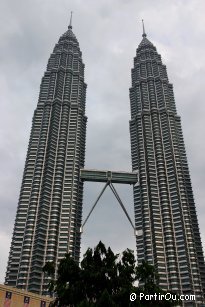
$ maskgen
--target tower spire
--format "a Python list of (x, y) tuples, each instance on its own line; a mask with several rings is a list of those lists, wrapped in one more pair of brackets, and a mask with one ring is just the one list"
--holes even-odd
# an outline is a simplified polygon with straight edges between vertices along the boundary
[(70, 18), (70, 22), (68, 28), (72, 29), (72, 16), (73, 12), (71, 10)]
[(145, 32), (144, 22), (142, 18), (143, 33), (142, 36), (145, 37), (147, 36)]

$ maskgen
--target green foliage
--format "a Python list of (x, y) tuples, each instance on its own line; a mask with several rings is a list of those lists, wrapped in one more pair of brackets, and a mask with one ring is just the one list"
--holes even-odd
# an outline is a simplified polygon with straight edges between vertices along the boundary
[(99, 299), (96, 303), (96, 306), (99, 307), (104, 307), (104, 306), (108, 307), (112, 307), (116, 306), (112, 299), (110, 294), (109, 293), (107, 289), (105, 289)]
[(48, 288), (50, 294), (52, 297), (52, 291), (53, 293), (55, 283), (54, 278), (55, 270), (55, 266), (54, 262), (47, 262), (43, 268), (44, 269), (42, 269), (45, 275), (47, 275), (49, 283)]
[(136, 277), (139, 281), (139, 282), (143, 283), (143, 287), (141, 288), (139, 288), (145, 292), (143, 293), (155, 293), (159, 291), (159, 289), (157, 285), (159, 281), (158, 275), (155, 268), (151, 265), (147, 263), (147, 262), (143, 260), (141, 265), (136, 268)]
[(55, 266), (53, 262), (47, 262), (43, 268), (43, 272), (46, 272), (48, 276), (54, 277), (53, 276), (55, 272)]
[[(94, 249), (88, 248), (79, 267), (69, 254), (66, 254), (64, 258), (60, 261), (58, 269), (58, 276), (57, 280), (51, 280), (50, 285), (50, 289), (55, 293), (56, 299), (51, 305), (64, 307), (68, 306), (79, 307), (107, 307), (144, 306), (176, 306), (176, 302), (166, 301), (155, 301), (139, 300), (140, 293), (149, 294), (159, 293), (163, 294), (167, 293), (157, 286), (158, 280), (157, 273), (153, 266), (144, 261), (140, 266), (136, 267), (136, 263), (133, 251), (128, 249), (123, 252), (121, 256), (118, 254), (114, 254), (110, 248), (106, 249), (105, 245), (100, 241)], [(52, 277), (54, 276), (54, 265), (48, 262), (43, 269), (44, 273)], [(133, 302), (130, 301), (130, 293), (136, 293), (136, 300)], [(135, 283), (138, 279), (143, 286), (136, 287)]]

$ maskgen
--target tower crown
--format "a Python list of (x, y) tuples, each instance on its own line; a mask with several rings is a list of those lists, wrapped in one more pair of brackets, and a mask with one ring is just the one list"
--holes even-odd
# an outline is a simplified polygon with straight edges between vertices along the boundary
[(72, 30), (72, 26), (69, 25), (68, 28), (68, 30), (60, 37), (59, 41), (67, 39), (69, 40), (73, 40), (74, 42), (78, 43), (78, 41), (75, 35)]
[(156, 47), (148, 40), (146, 36), (144, 36), (142, 40), (137, 49), (138, 51), (142, 49), (148, 48), (152, 48), (152, 49), (156, 50)]
[(147, 35), (145, 31), (145, 28), (143, 18), (142, 20), (142, 24), (143, 32), (142, 36), (143, 38), (137, 49), (137, 50), (141, 50), (142, 48), (146, 48), (150, 47), (155, 50), (156, 50), (155, 46), (147, 39)]
[(73, 12), (71, 11), (70, 19), (68, 27), (68, 30), (60, 37), (59, 41), (66, 40), (64, 39), (72, 40), (77, 43), (78, 43), (78, 41), (72, 30), (72, 18)]
[(72, 26), (68, 26), (68, 30), (61, 36), (61, 38), (65, 38), (72, 39), (77, 41), (77, 39), (72, 30)]

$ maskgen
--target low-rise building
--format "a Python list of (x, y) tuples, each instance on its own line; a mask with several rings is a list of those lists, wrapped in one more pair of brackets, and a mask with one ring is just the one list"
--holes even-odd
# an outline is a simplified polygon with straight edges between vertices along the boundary
[(0, 306), (3, 307), (48, 307), (50, 303), (53, 299), (49, 297), (35, 294), (31, 292), (29, 292), (12, 287), (0, 284)]

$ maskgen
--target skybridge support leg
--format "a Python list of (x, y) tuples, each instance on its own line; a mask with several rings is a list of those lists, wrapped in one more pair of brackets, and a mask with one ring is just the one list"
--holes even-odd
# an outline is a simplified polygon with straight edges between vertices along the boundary
[(131, 225), (134, 230), (135, 233), (135, 228), (130, 217), (129, 216), (129, 215), (120, 198), (115, 188), (112, 183), (112, 181), (109, 186), (110, 186), (110, 188), (115, 196), (124, 212), (128, 219)]
[(109, 181), (107, 181), (105, 185), (99, 195), (97, 199), (93, 205), (87, 217), (81, 227), (80, 230), (81, 234), (83, 232), (83, 228), (89, 218), (91, 214), (98, 202), (105, 190), (109, 184)]

